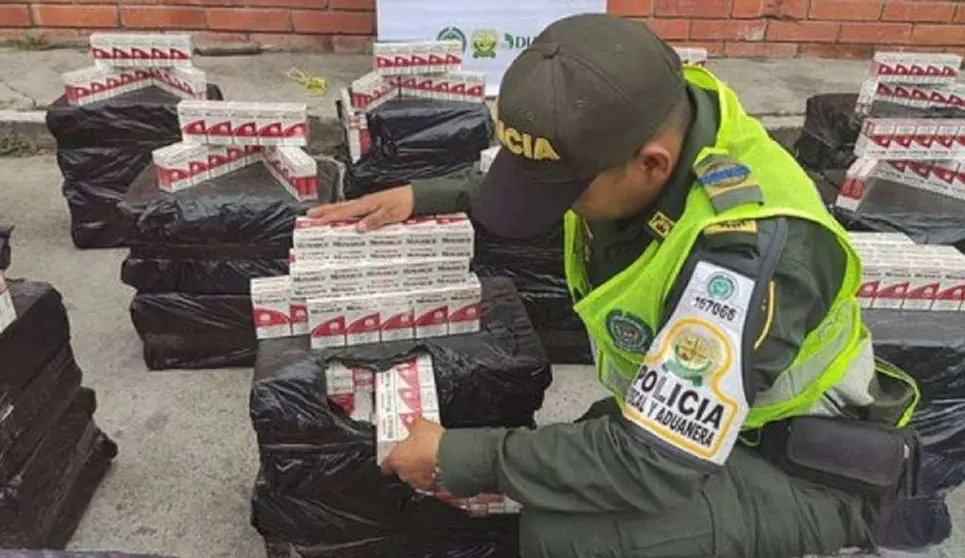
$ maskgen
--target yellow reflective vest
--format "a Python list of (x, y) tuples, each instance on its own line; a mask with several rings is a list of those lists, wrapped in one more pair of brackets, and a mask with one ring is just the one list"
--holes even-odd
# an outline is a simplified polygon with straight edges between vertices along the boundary
[[(683, 72), (688, 83), (717, 93), (720, 110), (720, 124), (714, 145), (702, 150), (693, 166), (699, 182), (690, 190), (685, 210), (677, 222), (668, 224), (666, 237), (652, 243), (634, 263), (600, 286), (590, 288), (583, 258), (585, 226), (572, 211), (565, 218), (565, 264), (567, 281), (593, 345), (599, 379), (625, 407), (623, 413), (677, 446), (691, 444), (694, 454), (712, 461), (722, 446), (732, 445), (740, 430), (752, 430), (788, 417), (821, 413), (821, 400), (829, 390), (863, 388), (882, 375), (901, 381), (915, 396), (896, 422), (903, 427), (908, 421), (918, 396), (914, 383), (905, 373), (874, 361), (868, 329), (863, 325), (856, 296), (863, 268), (844, 229), (826, 210), (810, 178), (784, 149), (770, 139), (762, 124), (745, 113), (734, 92), (704, 68), (688, 67)], [(705, 229), (779, 216), (814, 221), (835, 236), (848, 257), (842, 284), (823, 322), (806, 336), (796, 358), (765, 391), (757, 393), (750, 408), (740, 409), (743, 386), (736, 385), (731, 368), (741, 361), (739, 330), (728, 331), (692, 312), (667, 316), (666, 301), (699, 236)], [(709, 265), (695, 271), (694, 296), (708, 304), (731, 297), (734, 308), (742, 295), (749, 301), (748, 286), (740, 284), (741, 279)], [(650, 414), (632, 403), (648, 393), (674, 403), (677, 413), (695, 420), (673, 422), (672, 412)]]

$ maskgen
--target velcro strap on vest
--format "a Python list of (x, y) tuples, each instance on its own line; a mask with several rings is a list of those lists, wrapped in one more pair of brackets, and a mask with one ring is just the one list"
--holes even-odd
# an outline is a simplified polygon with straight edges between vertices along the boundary
[(723, 153), (713, 153), (695, 163), (694, 169), (697, 180), (704, 188), (716, 213), (721, 213), (738, 206), (753, 203), (763, 203), (763, 193), (748, 167), (729, 154)]

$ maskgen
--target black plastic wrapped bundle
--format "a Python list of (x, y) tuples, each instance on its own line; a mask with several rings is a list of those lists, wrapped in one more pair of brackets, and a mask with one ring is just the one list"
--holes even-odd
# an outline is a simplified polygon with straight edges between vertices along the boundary
[[(57, 141), (57, 160), (65, 179), (62, 187), (71, 215), (73, 241), (78, 248), (92, 248), (125, 246), (131, 225), (117, 207), (130, 185), (150, 162), (152, 151), (181, 140), (176, 107), (181, 98), (154, 87), (121, 95), (110, 100), (82, 106), (71, 106), (63, 96), (55, 101), (47, 111), (46, 126)], [(216, 85), (208, 85), (208, 99), (221, 100), (223, 95)]]
[[(353, 199), (369, 193), (408, 183), (412, 180), (438, 177), (469, 168), (479, 159), (479, 153), (489, 147), (493, 130), (492, 116), (488, 107), (483, 103), (413, 99), (399, 99), (387, 103), (373, 110), (368, 116), (369, 132), (372, 138), (372, 148), (358, 162), (346, 164), (345, 197)], [(341, 157), (348, 160), (344, 150)]]
[(863, 310), (863, 319), (871, 330), (876, 354), (911, 374), (919, 384), (922, 400), (911, 424), (921, 434), (926, 454), (922, 469), (922, 494), (917, 498), (901, 501), (892, 518), (881, 526), (878, 535), (879, 545), (898, 548), (918, 548), (940, 543), (950, 535), (952, 525), (944, 497), (965, 482), (965, 344), (961, 332), (965, 330), (965, 314), (957, 312), (900, 311), (880, 309)]
[[(143, 342), (145, 361), (150, 369), (250, 366), (254, 361), (256, 347), (248, 295), (251, 278), (286, 275), (295, 218), (316, 202), (299, 202), (259, 163), (175, 193), (163, 193), (157, 188), (152, 165), (147, 167), (133, 183), (120, 207), (132, 224), (130, 256), (122, 263), (121, 280), (139, 291), (131, 304), (132, 321)], [(343, 166), (330, 158), (318, 157), (320, 194), (319, 201), (329, 201), (341, 187)]]
[(19, 393), (32, 380), (39, 370), (59, 352), (69, 339), (69, 324), (61, 296), (52, 286), (46, 283), (18, 280), (8, 280), (8, 285), (17, 314), (17, 319), (0, 333), (0, 393)]
[[(854, 113), (858, 95), (851, 93), (817, 94), (807, 99), (804, 125), (800, 136), (794, 147), (796, 159), (811, 170), (847, 169), (855, 159), (853, 152), (864, 118)], [(965, 117), (965, 112), (954, 109), (922, 109), (886, 102), (875, 102), (871, 108), (869, 117), (886, 118), (938, 118), (949, 117), (956, 118)]]
[(10, 265), (11, 261), (11, 253), (10, 238), (14, 227), (8, 226), (0, 225), (0, 271), (7, 269)]
[[(946, 196), (890, 179), (874, 177), (865, 182), (865, 195), (855, 211), (834, 206), (834, 215), (850, 231), (900, 232), (910, 237), (917, 243), (951, 245), (965, 253), (965, 200)], [(831, 183), (839, 185), (844, 182), (844, 171), (825, 171), (824, 175)]]
[(18, 280), (8, 282), (18, 318), (0, 334), (0, 489), (0, 547), (59, 548), (66, 546), (117, 451), (116, 446), (93, 423), (92, 416), (96, 406), (93, 391), (80, 387), (82, 375), (69, 344), (69, 324), (60, 294), (47, 283)]
[(249, 295), (211, 295), (170, 292), (136, 294), (130, 308), (133, 325), (143, 342), (144, 359), (149, 369), (158, 370), (177, 368), (193, 369), (250, 366), (254, 363), (257, 347), (252, 320), (252, 307)]
[(531, 426), (551, 379), (550, 365), (509, 280), (484, 280), (483, 328), (479, 333), (431, 339), (343, 348), (312, 352), (306, 338), (268, 340), (260, 344), (250, 402), (252, 422), (258, 437), (262, 467), (254, 490), (252, 522), (274, 544), (294, 543), (302, 556), (501, 556), (506, 547), (515, 552), (516, 518), (511, 516), (470, 519), (437, 499), (417, 497), (407, 485), (381, 476), (375, 462), (374, 425), (353, 420), (326, 397), (325, 372), (327, 362), (336, 361), (382, 371), (418, 352), (432, 357), (443, 424), (448, 427)]
[(122, 262), (121, 279), (124, 283), (136, 289), (141, 294), (171, 292), (198, 294), (245, 294), (249, 292), (251, 278), (287, 275), (289, 269), (288, 250), (271, 246), (263, 248), (254, 246), (247, 249), (237, 248), (199, 247), (187, 245), (132, 247), (129, 256)]

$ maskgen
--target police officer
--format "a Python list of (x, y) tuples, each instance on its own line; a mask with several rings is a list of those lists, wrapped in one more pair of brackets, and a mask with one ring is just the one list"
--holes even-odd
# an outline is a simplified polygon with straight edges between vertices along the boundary
[(843, 228), (827, 213), (810, 178), (743, 108), (732, 90), (706, 69), (683, 66), (674, 51), (640, 23), (598, 15), (579, 15), (551, 24), (509, 68), (500, 88), (496, 134), (502, 147), (485, 179), (475, 173), (413, 183), (348, 202), (314, 208), (311, 215), (325, 219), (361, 218), (360, 229), (404, 220), (411, 215), (468, 210), (490, 232), (507, 237), (533, 236), (564, 221), (566, 279), (593, 345), (599, 379), (613, 394), (577, 422), (530, 429), (450, 429), (422, 420), (382, 467), (417, 488), (440, 486), (460, 497), (499, 490), (522, 504), (521, 556), (582, 557), (795, 557), (868, 544), (874, 505), (866, 497), (787, 473), (759, 449), (763, 427), (808, 414), (905, 425), (918, 392), (902, 372), (876, 365), (855, 297), (862, 267)]

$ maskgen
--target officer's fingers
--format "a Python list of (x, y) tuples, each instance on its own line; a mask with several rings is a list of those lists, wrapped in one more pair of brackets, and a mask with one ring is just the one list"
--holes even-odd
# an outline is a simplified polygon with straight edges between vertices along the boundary
[(365, 216), (357, 225), (357, 230), (363, 232), (376, 229), (384, 225), (391, 224), (392, 220), (389, 211), (384, 207), (382, 207), (377, 210)]
[(318, 219), (325, 223), (342, 220), (346, 220), (363, 217), (376, 210), (378, 207), (377, 203), (373, 200), (362, 198), (361, 199), (338, 203), (318, 206), (309, 210), (308, 215), (310, 217)]

